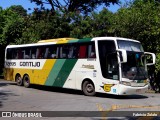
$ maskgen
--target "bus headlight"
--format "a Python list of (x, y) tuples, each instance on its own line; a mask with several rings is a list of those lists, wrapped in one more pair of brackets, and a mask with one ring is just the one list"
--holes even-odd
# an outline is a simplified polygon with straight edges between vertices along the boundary
[(130, 82), (122, 81), (119, 83), (127, 86), (131, 86), (131, 83)]

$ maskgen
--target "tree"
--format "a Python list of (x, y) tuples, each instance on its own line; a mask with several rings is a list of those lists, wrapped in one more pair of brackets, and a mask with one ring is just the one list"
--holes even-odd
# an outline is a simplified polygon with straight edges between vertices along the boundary
[(114, 23), (115, 23), (113, 28), (115, 32), (115, 35), (118, 36), (126, 37), (136, 39), (141, 41), (144, 47), (145, 51), (150, 51), (156, 53), (160, 51), (159, 47), (160, 47), (158, 43), (160, 42), (160, 37), (159, 39), (160, 33), (160, 27), (159, 29), (160, 23), (160, 16), (159, 12), (160, 10), (160, 5), (156, 5), (158, 4), (153, 0), (147, 1), (147, 2), (143, 0), (139, 0), (139, 1), (132, 3), (129, 7), (123, 8), (120, 9), (115, 15)]
[(41, 5), (42, 8), (44, 5), (45, 4), (50, 4), (50, 5), (52, 9), (52, 11), (54, 11), (55, 13), (56, 9), (62, 10), (61, 11), (66, 13), (70, 12), (79, 11), (82, 13), (88, 14), (87, 13), (92, 11), (99, 5), (105, 4), (103, 5), (108, 6), (110, 5), (110, 3), (114, 4), (114, 3), (118, 4), (119, 2), (119, 0), (62, 0), (64, 1), (60, 0), (31, 0), (29, 1), (34, 2), (38, 5)]
[[(3, 12), (4, 12), (2, 8), (0, 6), (0, 40), (2, 37), (3, 28), (4, 24), (3, 25), (4, 22), (4, 16)], [(1, 45), (1, 40), (0, 43)]]
[(94, 12), (91, 13), (90, 16), (84, 16), (80, 14), (75, 14), (73, 19), (75, 20), (71, 25), (72, 27), (71, 36), (78, 38), (88, 37), (103, 36), (111, 36), (113, 34), (111, 30), (113, 18), (114, 14), (105, 8), (103, 10), (98, 13)]
[[(3, 16), (3, 20), (2, 24), (3, 22), (2, 27), (3, 25), (2, 32), (0, 38), (0, 43), (4, 45), (7, 45), (11, 43), (15, 43), (15, 41), (16, 39), (21, 37), (24, 26), (24, 19), (19, 12), (14, 9), (15, 8), (17, 7), (15, 6), (10, 6), (12, 7), (5, 9), (7, 10), (3, 10), (1, 13), (1, 16)], [(19, 6), (18, 7), (19, 9)]]
[(12, 5), (14, 6), (10, 6), (9, 9), (14, 12), (24, 17), (27, 16), (27, 10), (26, 10), (20, 5)]
[(25, 25), (23, 29), (22, 36), (20, 38), (16, 39), (16, 44), (33, 43), (37, 42), (38, 40), (42, 40), (54, 38), (65, 37), (69, 37), (70, 33), (70, 25), (67, 19), (68, 19), (68, 17), (67, 15), (63, 15), (56, 11), (56, 14), (54, 16), (49, 14), (53, 14), (52, 13), (46, 10), (42, 11), (35, 11), (30, 15), (27, 16), (29, 17), (25, 17), (24, 21), (24, 25)]
[(155, 67), (158, 74), (158, 72), (160, 73), (160, 30), (160, 13), (159, 15), (160, 7), (160, 3), (155, 1), (156, 0), (135, 0), (126, 7), (119, 9), (117, 13), (116, 12), (114, 17), (115, 17), (113, 26), (112, 26), (115, 36), (119, 36), (124, 37), (136, 39), (140, 41), (141, 41), (145, 51), (147, 51), (154, 52), (156, 55), (156, 63)]

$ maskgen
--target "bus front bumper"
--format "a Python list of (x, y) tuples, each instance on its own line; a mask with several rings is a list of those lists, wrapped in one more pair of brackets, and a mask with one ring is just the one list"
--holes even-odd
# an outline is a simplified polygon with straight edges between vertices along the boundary
[(145, 93), (148, 89), (148, 85), (146, 85), (142, 87), (136, 87), (128, 86), (121, 84), (119, 86), (119, 95), (126, 95), (137, 94), (141, 94)]

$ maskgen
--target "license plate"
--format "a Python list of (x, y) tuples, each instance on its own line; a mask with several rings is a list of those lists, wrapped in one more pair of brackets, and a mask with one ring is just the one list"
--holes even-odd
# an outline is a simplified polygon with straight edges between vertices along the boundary
[(139, 92), (137, 93), (141, 92), (141, 89), (137, 89), (136, 92)]

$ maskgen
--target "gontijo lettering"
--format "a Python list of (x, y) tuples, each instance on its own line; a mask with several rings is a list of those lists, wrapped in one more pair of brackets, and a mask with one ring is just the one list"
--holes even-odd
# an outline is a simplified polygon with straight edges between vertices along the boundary
[(40, 67), (40, 62), (20, 62), (20, 66), (25, 66), (36, 67)]

